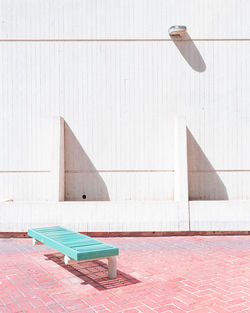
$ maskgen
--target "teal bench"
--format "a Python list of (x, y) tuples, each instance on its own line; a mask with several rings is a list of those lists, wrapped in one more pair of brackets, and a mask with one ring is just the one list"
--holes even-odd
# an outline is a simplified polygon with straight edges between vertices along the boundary
[(108, 260), (108, 277), (112, 279), (117, 277), (116, 261), (116, 257), (119, 253), (119, 249), (113, 246), (87, 236), (67, 229), (59, 226), (51, 227), (28, 229), (28, 235), (33, 238), (33, 245), (45, 244), (60, 252), (64, 255), (64, 263), (67, 265), (75, 262), (79, 262), (89, 260), (93, 260), (107, 258)]

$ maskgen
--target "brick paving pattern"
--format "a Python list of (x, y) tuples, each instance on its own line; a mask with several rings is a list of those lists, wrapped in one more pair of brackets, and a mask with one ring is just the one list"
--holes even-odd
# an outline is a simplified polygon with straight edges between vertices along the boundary
[(100, 313), (117, 312), (135, 313), (140, 312), (191, 312), (195, 313), (218, 312), (250, 312), (250, 236), (222, 236), (200, 237), (191, 237), (120, 238), (102, 238), (101, 240), (115, 245), (120, 248), (120, 255), (118, 259), (118, 279), (111, 280), (107, 278), (107, 261), (91, 261), (65, 266), (61, 255), (47, 246), (32, 246), (31, 239), (0, 239), (0, 312), (69, 312), (73, 313), (96, 312)]

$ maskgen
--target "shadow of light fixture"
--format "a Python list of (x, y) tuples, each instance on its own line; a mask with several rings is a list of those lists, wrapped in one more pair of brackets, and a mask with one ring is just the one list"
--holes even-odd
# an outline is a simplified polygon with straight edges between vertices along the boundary
[(193, 70), (197, 71), (198, 72), (204, 72), (206, 69), (206, 65), (200, 53), (187, 31), (187, 27), (183, 25), (175, 25), (170, 27), (168, 31), (171, 38), (173, 42), (183, 57)]

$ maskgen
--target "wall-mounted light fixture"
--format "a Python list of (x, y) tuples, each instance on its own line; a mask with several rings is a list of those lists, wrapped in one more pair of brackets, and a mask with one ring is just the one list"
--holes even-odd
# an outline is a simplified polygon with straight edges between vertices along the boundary
[(171, 26), (168, 31), (170, 36), (182, 36), (186, 33), (187, 27), (183, 25), (173, 25), (175, 26)]

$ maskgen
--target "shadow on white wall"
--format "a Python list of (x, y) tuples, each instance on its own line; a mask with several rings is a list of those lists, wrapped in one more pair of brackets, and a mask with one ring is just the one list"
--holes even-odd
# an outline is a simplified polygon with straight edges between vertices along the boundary
[(192, 68), (194, 70), (198, 72), (204, 72), (206, 69), (206, 65), (199, 51), (191, 38), (188, 33), (184, 33), (186, 34), (180, 37), (176, 36), (176, 38), (172, 36), (172, 39), (175, 45), (178, 49), (183, 57), (186, 61)]
[(223, 182), (212, 165), (191, 133), (187, 128), (187, 144), (188, 166), (188, 173), (189, 195), (189, 200), (228, 200), (228, 195), (227, 190)]
[(84, 150), (80, 143), (67, 123), (65, 122), (65, 140), (64, 144), (65, 154), (65, 201), (109, 201), (110, 199), (108, 191), (106, 185), (104, 181), (97, 170)]

